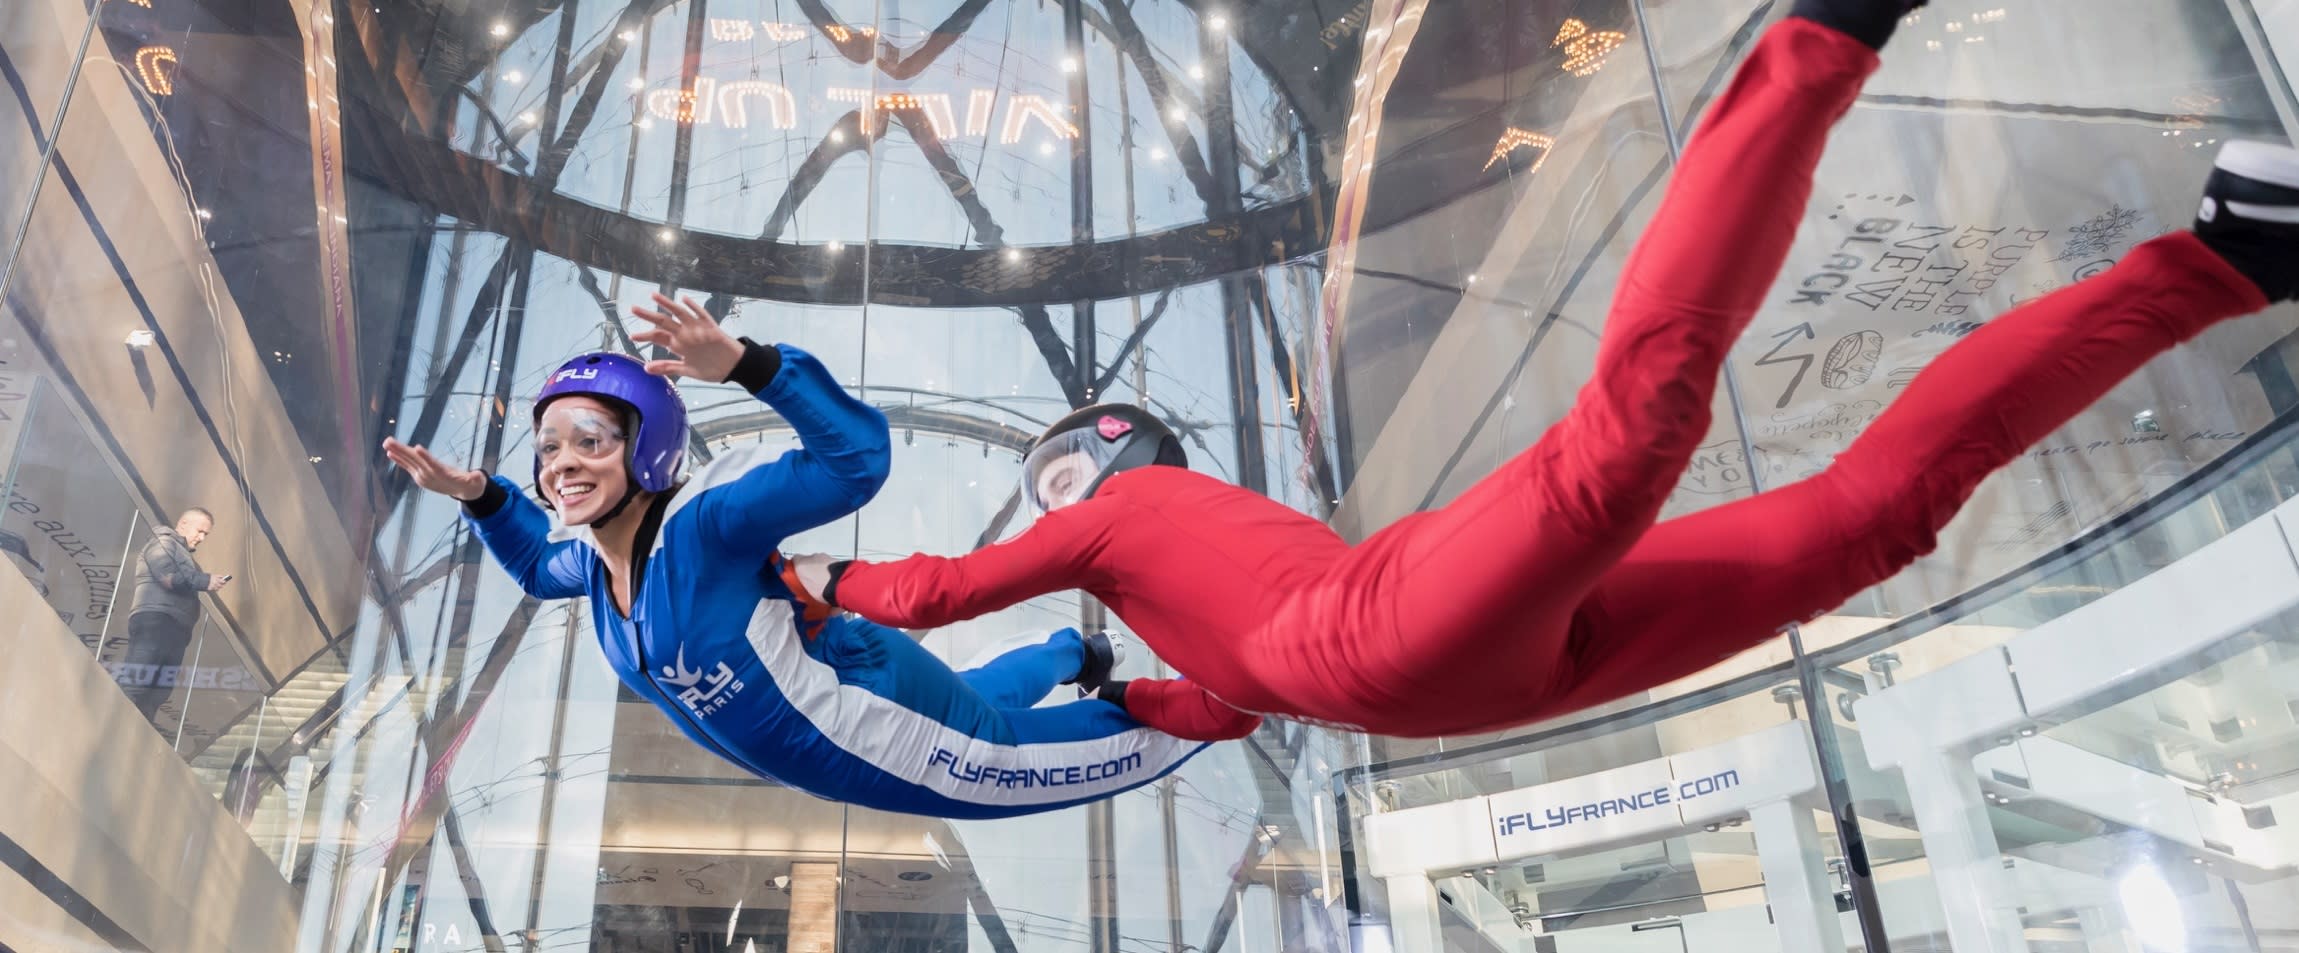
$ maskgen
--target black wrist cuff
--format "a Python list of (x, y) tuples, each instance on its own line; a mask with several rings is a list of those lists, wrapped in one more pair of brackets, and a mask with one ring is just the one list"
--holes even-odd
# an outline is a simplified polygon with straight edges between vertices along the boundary
[(777, 347), (760, 344), (744, 336), (739, 339), (744, 345), (744, 353), (725, 381), (735, 383), (755, 395), (770, 385), (777, 375), (782, 364), (782, 355)]
[(1101, 700), (1119, 706), (1122, 710), (1125, 706), (1124, 697), (1126, 688), (1131, 680), (1119, 680), (1105, 683), (1096, 691), (1096, 697)]
[(844, 573), (853, 563), (849, 560), (843, 560), (832, 563), (828, 568), (828, 580), (824, 586), (823, 592), (817, 594), (821, 601), (833, 607), (839, 607), (836, 597), (836, 591), (839, 583)]
[(485, 519), (495, 514), (509, 501), (510, 493), (499, 483), (489, 478), (480, 498), (463, 502), (464, 512), (475, 519)]

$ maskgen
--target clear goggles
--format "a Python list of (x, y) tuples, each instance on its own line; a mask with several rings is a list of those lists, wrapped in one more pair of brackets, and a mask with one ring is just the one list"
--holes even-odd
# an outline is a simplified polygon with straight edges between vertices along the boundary
[(1025, 488), (1030, 501), (1040, 512), (1050, 512), (1080, 501), (1116, 458), (1133, 440), (1131, 433), (1112, 440), (1102, 438), (1095, 428), (1088, 427), (1065, 432), (1050, 438), (1031, 450), (1024, 462)]
[(614, 417), (591, 408), (553, 405), (538, 422), (534, 436), (534, 449), (540, 469), (549, 469), (562, 455), (571, 454), (577, 459), (594, 462), (619, 457), (627, 441), (622, 425)]

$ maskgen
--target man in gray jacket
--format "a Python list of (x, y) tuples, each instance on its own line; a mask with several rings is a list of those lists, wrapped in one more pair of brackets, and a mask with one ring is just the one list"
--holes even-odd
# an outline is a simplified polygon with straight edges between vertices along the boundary
[(214, 518), (207, 510), (195, 507), (183, 511), (173, 529), (160, 528), (140, 553), (129, 627), (129, 644), (118, 678), (128, 696), (148, 721), (153, 718), (179, 681), (190, 681), (179, 668), (200, 616), (199, 593), (221, 590), (233, 577), (206, 573), (194, 561), (192, 553), (211, 532)]

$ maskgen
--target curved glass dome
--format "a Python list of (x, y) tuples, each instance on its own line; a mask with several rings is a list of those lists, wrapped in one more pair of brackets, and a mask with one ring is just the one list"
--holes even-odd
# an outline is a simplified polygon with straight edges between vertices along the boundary
[[(1265, 10), (1206, 11), (1175, 2), (1082, 6), (1070, 13), (1011, 0), (973, 0), (945, 8), (753, 2), (543, 10), (530, 19), (379, 10), (376, 29), (393, 34), (453, 28), (463, 58), (424, 64), (442, 139), (491, 173), (425, 152), (431, 133), (402, 127), (407, 142), (376, 144), (438, 170), (399, 180), (428, 200), (450, 205), (459, 179), (500, 176), (495, 188), (546, 191), (528, 210), (540, 246), (586, 264), (674, 270), (683, 254), (699, 281), (774, 299), (850, 296), (859, 260), (846, 245), (875, 242), (873, 288), (883, 301), (947, 304), (1104, 299), (1317, 251), (1314, 198), (1326, 189), (1320, 144), (1347, 91), (1355, 50), (1300, 36), (1292, 17)], [(1017, 246), (1048, 246), (1020, 260), (981, 254)], [(583, 221), (572, 232), (534, 219)]]

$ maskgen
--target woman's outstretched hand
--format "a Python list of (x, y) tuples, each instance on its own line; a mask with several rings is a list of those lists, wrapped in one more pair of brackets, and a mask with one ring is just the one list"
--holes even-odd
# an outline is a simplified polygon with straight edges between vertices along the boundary
[(689, 299), (675, 301), (657, 292), (652, 296), (660, 311), (633, 306), (632, 313), (653, 326), (631, 335), (634, 342), (657, 345), (671, 351), (679, 359), (648, 361), (646, 367), (647, 372), (668, 377), (694, 377), (716, 382), (726, 381), (745, 352), (743, 344), (727, 332), (699, 305)]
[(449, 466), (421, 446), (405, 444), (394, 438), (387, 438), (382, 445), (387, 457), (409, 475), (420, 488), (467, 502), (478, 500), (484, 493), (488, 481), (485, 474), (475, 470), (463, 470)]

